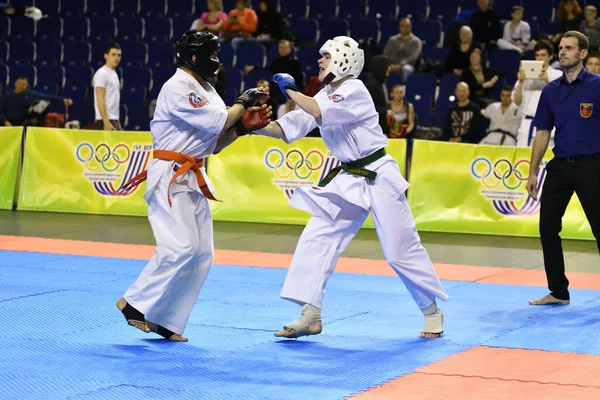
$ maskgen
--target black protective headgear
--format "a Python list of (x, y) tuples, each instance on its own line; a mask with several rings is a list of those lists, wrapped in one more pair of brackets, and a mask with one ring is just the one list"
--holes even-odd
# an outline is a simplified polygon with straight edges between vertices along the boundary
[[(215, 78), (219, 70), (220, 62), (216, 54), (220, 49), (219, 37), (209, 32), (204, 31), (190, 30), (182, 35), (176, 43), (175, 51), (177, 66), (185, 66), (191, 69), (205, 79), (210, 79)], [(196, 57), (194, 62), (193, 57)]]

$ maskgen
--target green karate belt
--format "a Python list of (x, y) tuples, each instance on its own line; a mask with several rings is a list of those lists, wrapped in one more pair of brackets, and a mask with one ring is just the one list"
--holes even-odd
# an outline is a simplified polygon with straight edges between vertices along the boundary
[(381, 148), (370, 155), (360, 159), (346, 163), (343, 163), (329, 172), (318, 185), (320, 187), (326, 186), (334, 177), (338, 175), (341, 170), (343, 170), (351, 174), (364, 177), (371, 180), (375, 180), (377, 173), (373, 171), (365, 169), (364, 167), (385, 156), (386, 152), (384, 148)]

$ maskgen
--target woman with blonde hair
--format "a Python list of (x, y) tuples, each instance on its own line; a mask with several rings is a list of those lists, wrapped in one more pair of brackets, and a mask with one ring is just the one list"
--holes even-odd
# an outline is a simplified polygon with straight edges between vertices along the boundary
[(393, 138), (402, 138), (410, 135), (413, 131), (415, 127), (415, 116), (414, 107), (412, 103), (405, 101), (406, 89), (405, 85), (393, 85), (390, 96), (391, 100), (388, 104), (388, 124), (389, 128), (388, 137)]

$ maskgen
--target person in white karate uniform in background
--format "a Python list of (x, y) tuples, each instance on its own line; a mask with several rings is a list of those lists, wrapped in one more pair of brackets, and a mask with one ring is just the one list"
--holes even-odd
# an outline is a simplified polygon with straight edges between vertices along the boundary
[[(211, 33), (192, 30), (184, 34), (175, 45), (178, 68), (173, 76), (161, 87), (154, 116), (150, 126), (153, 139), (153, 158), (147, 172), (147, 185), (144, 197), (148, 205), (148, 216), (157, 244), (155, 254), (135, 282), (116, 303), (130, 325), (146, 332), (154, 332), (171, 341), (188, 341), (182, 336), (193, 307), (212, 265), (214, 250), (212, 218), (208, 200), (214, 200), (212, 185), (205, 172), (204, 157), (217, 153), (247, 131), (241, 121), (246, 112), (264, 110), (267, 121), (250, 128), (258, 128), (267, 125), (271, 109), (266, 106), (250, 107), (260, 100), (266, 100), (266, 94), (258, 89), (250, 89), (243, 93), (229, 110), (208, 80), (216, 76), (220, 63), (218, 57), (220, 46), (218, 37)], [(125, 184), (120, 190), (136, 186), (146, 179), (146, 171)]]
[(363, 83), (357, 79), (364, 65), (364, 55), (357, 42), (349, 37), (339, 36), (326, 42), (320, 50), (319, 78), (326, 86), (312, 98), (302, 94), (289, 74), (276, 74), (274, 78), (281, 90), (300, 107), (254, 133), (280, 139), (290, 143), (303, 137), (318, 126), (324, 142), (335, 157), (342, 162), (341, 169), (335, 169), (315, 188), (300, 187), (295, 192), (289, 204), (312, 215), (300, 238), (280, 296), (302, 306), (301, 318), (286, 325), (274, 336), (292, 338), (322, 333), (321, 310), (327, 281), (333, 272), (339, 257), (363, 224), (370, 211), (387, 261), (403, 281), (412, 297), (425, 316), (425, 324), (420, 337), (432, 338), (441, 336), (443, 329), (443, 317), (435, 298), (447, 299), (429, 256), (421, 244), (405, 194), (409, 184), (401, 175), (396, 161), (384, 151), (388, 142), (379, 125), (379, 118), (370, 95)]
[(480, 144), (512, 146), (516, 146), (517, 140), (517, 132), (521, 123), (522, 117), (522, 108), (512, 102), (512, 92), (513, 88), (507, 85), (502, 88), (500, 96), (501, 100), (488, 105), (485, 109), (481, 110), (481, 114), (490, 121), (486, 137), (481, 140)]

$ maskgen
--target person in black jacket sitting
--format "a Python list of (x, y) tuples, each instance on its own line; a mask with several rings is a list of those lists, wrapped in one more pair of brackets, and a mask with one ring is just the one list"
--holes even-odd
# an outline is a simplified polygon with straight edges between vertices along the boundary
[(369, 92), (374, 103), (375, 108), (379, 115), (379, 123), (385, 135), (388, 135), (389, 131), (389, 127), (387, 122), (388, 114), (387, 90), (385, 83), (389, 74), (389, 69), (390, 61), (386, 56), (378, 55), (373, 57), (369, 63), (369, 75), (365, 85)]
[(471, 53), (470, 58), (470, 64), (468, 68), (463, 69), (461, 80), (468, 84), (470, 92), (469, 99), (478, 104), (482, 109), (498, 100), (493, 98), (492, 93), (494, 87), (502, 75), (500, 71), (486, 67), (483, 63), (483, 51), (475, 47)]
[(260, 0), (259, 5), (261, 12), (258, 16), (257, 30), (254, 34), (259, 41), (266, 45), (276, 44), (280, 40), (284, 38), (285, 26), (286, 28), (285, 22), (281, 14), (277, 10), (273, 0)]
[(476, 103), (469, 101), (469, 86), (464, 82), (458, 82), (455, 93), (457, 100), (457, 104), (448, 111), (444, 132), (442, 140), (453, 142), (472, 143), (477, 143), (481, 140), (482, 132), (481, 109)]
[(469, 57), (472, 52), (477, 46), (473, 41), (473, 33), (470, 27), (465, 25), (460, 28), (459, 35), (459, 41), (453, 44), (449, 52), (445, 62), (445, 70), (460, 76), (463, 69), (469, 68)]

